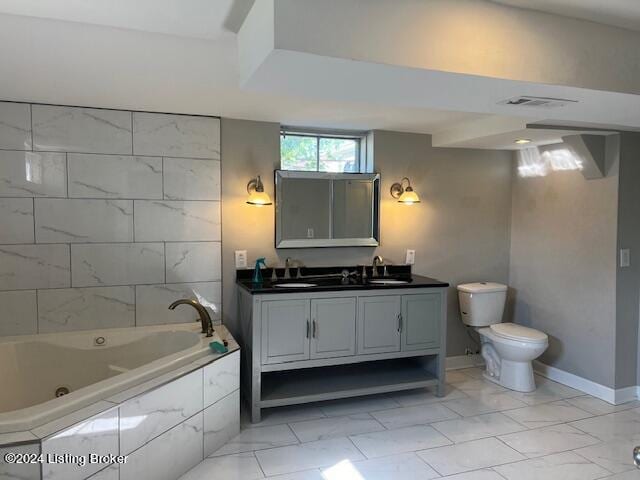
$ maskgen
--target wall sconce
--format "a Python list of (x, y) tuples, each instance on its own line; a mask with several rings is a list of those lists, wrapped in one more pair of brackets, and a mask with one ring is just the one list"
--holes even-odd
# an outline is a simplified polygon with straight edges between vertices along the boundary
[[(392, 197), (396, 199), (400, 203), (407, 205), (411, 205), (415, 203), (420, 203), (420, 198), (416, 193), (411, 186), (410, 181), (406, 176), (398, 183), (394, 183), (391, 187), (390, 192)], [(407, 187), (402, 187), (405, 181), (407, 182)]]
[(270, 196), (264, 192), (264, 187), (262, 182), (260, 176), (259, 176), (249, 181), (247, 185), (247, 191), (249, 195), (246, 201), (247, 204), (258, 206), (272, 205), (272, 202)]

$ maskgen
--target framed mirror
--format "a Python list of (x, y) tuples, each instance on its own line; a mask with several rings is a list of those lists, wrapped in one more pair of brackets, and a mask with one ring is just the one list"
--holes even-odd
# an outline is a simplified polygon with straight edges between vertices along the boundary
[(276, 248), (379, 246), (379, 208), (380, 178), (379, 174), (356, 174), (288, 171), (276, 170), (275, 175)]

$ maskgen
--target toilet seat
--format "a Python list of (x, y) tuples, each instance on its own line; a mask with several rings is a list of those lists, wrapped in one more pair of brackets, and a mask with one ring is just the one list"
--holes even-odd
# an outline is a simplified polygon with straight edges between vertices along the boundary
[(512, 323), (497, 323), (499, 324), (494, 324), (489, 327), (492, 333), (499, 337), (511, 340), (532, 344), (543, 344), (548, 342), (548, 336), (544, 333), (535, 329)]

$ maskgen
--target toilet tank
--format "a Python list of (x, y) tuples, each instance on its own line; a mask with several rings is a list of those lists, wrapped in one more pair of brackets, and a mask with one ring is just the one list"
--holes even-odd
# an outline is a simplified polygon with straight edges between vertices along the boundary
[(462, 284), (457, 287), (462, 321), (467, 325), (477, 327), (487, 326), (498, 323), (501, 323), (506, 300), (507, 286), (502, 284), (489, 282), (479, 282), (475, 283)]

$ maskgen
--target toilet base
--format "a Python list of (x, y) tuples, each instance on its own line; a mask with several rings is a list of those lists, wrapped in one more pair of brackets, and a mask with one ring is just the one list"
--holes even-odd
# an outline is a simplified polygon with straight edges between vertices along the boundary
[(536, 387), (532, 366), (532, 362), (518, 362), (501, 359), (500, 366), (500, 372), (499, 377), (490, 375), (487, 371), (483, 372), (483, 377), (488, 380), (499, 385), (511, 390), (526, 393), (535, 391)]

